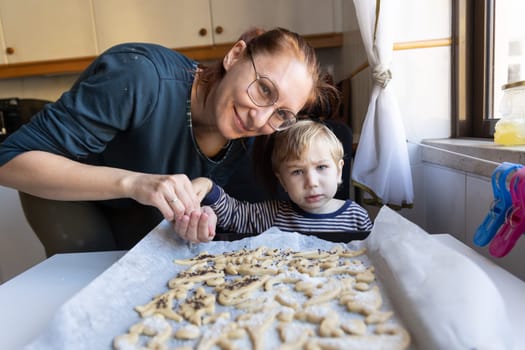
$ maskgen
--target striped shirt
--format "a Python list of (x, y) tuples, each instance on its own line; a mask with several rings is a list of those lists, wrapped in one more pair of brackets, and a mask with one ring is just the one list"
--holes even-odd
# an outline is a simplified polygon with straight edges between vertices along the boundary
[(277, 227), (283, 231), (307, 233), (324, 232), (369, 231), (372, 227), (372, 223), (366, 210), (352, 200), (346, 200), (342, 206), (335, 212), (323, 214), (317, 214), (306, 212), (294, 203), (289, 201), (272, 200), (254, 203), (240, 201), (227, 195), (221, 187), (215, 184), (212, 189), (203, 200), (202, 204), (212, 207), (217, 216), (217, 226), (230, 232), (243, 233), (261, 233), (272, 227)]

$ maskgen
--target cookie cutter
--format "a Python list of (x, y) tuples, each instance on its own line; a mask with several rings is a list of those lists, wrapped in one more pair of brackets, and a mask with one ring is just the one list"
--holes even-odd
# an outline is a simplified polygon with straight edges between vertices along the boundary
[(473, 240), (474, 244), (481, 247), (487, 245), (493, 238), (498, 230), (503, 224), (508, 211), (512, 204), (511, 196), (508, 184), (509, 184), (511, 177), (517, 170), (523, 167), (523, 165), (508, 162), (504, 162), (497, 166), (493, 172), (491, 180), (494, 199), (486, 216), (476, 231)]
[(497, 257), (502, 257), (508, 254), (512, 249), (521, 235), (525, 232), (525, 167), (517, 170), (510, 180), (510, 190), (512, 205), (503, 225), (499, 228), (489, 246), (489, 251), (492, 256)]

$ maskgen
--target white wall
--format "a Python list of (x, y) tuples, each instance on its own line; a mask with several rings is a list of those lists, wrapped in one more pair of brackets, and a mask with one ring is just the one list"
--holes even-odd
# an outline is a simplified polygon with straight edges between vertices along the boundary
[(35, 235), (25, 219), (20, 203), (17, 191), (12, 189), (0, 186), (0, 284), (32, 266), (45, 259), (45, 253), (42, 245)]

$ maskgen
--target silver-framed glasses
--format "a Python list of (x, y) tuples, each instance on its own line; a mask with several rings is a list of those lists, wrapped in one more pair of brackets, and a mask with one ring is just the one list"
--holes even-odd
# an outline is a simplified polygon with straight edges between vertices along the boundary
[[(254, 104), (259, 107), (268, 107), (274, 105), (278, 100), (279, 96), (279, 92), (276, 86), (269, 78), (258, 74), (252, 55), (249, 52), (249, 56), (255, 73), (255, 79), (248, 86), (246, 91), (249, 97)], [(289, 110), (281, 108), (276, 108), (272, 113), (268, 120), (269, 125), (275, 130), (278, 131), (284, 130), (295, 124), (297, 119), (296, 114)]]

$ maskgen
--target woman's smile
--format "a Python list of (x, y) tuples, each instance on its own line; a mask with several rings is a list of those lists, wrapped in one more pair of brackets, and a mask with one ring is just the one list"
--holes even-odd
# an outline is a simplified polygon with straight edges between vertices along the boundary
[(234, 123), (235, 127), (240, 134), (243, 135), (252, 131), (253, 130), (249, 129), (245, 122), (243, 120), (238, 112), (236, 107), (235, 106), (233, 107), (234, 111)]

